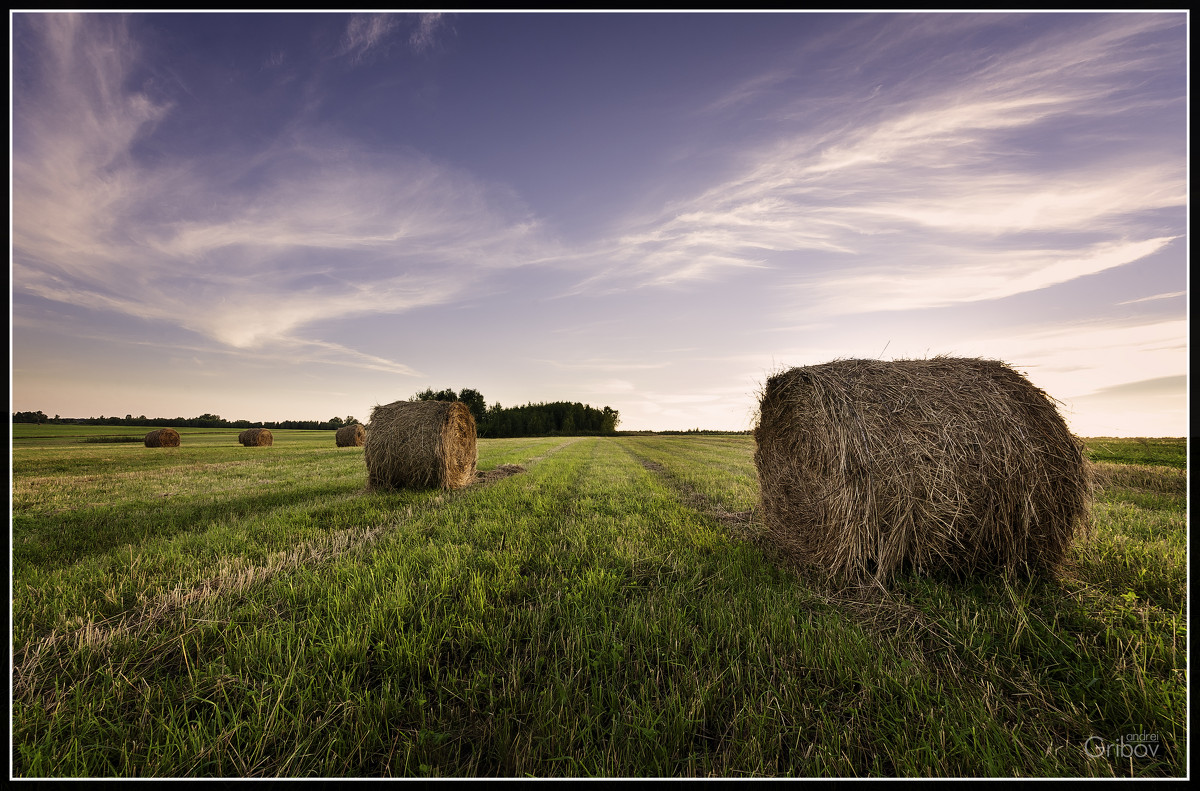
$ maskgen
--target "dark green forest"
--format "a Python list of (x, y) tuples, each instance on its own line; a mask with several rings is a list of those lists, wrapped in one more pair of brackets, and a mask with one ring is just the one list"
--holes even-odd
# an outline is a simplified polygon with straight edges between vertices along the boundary
[(458, 393), (451, 389), (435, 391), (429, 388), (413, 395), (412, 400), (462, 401), (471, 411), (476, 422), (478, 437), (499, 438), (560, 435), (595, 435), (615, 433), (619, 420), (619, 412), (607, 406), (600, 409), (577, 402), (530, 403), (522, 406), (504, 407), (498, 402), (488, 407), (483, 396), (478, 391), (468, 388)]

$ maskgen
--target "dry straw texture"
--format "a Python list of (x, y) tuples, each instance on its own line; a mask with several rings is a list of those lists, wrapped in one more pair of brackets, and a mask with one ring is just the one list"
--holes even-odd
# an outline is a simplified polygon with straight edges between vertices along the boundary
[(356, 423), (338, 428), (335, 435), (336, 447), (355, 447), (364, 445), (366, 434), (365, 428), (361, 424)]
[(455, 489), (469, 484), (474, 478), (477, 455), (475, 422), (468, 408), (462, 402), (418, 401), (399, 401), (373, 408), (363, 452), (371, 488), (432, 488)]
[(999, 361), (940, 357), (921, 360), (844, 360), (787, 370), (770, 378), (762, 394), (755, 434), (761, 513), (768, 540), (793, 560), (825, 570), (835, 580), (856, 584), (887, 581), (901, 566), (963, 574), (986, 569), (1007, 571), (1058, 570), (1075, 538), (1088, 527), (1089, 473), (1080, 441), (1069, 432), (1052, 399), (1007, 365)]
[(179, 447), (181, 443), (180, 435), (176, 430), (169, 428), (161, 428), (145, 434), (144, 443), (145, 447)]
[(271, 446), (273, 443), (273, 438), (271, 433), (268, 429), (262, 428), (250, 428), (239, 433), (238, 440), (242, 445), (250, 447), (259, 446)]

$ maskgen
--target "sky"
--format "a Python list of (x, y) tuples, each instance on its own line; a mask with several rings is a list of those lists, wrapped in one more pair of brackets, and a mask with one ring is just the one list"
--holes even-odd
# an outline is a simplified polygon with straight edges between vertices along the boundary
[(570, 400), (620, 411), (620, 430), (750, 429), (763, 383), (781, 369), (847, 358), (983, 357), (1005, 361), (1056, 400), (1071, 430), (1081, 436), (1185, 436), (1188, 428), (1187, 13), (41, 13), (11, 12), (11, 409), (65, 416), (191, 417), (205, 413), (255, 421), (368, 418), (371, 409), (429, 388), (477, 389), (491, 406)]

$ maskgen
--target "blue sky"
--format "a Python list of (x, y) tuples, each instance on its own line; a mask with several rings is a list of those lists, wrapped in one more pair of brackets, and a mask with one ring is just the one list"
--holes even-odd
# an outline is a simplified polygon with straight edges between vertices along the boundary
[(1183, 13), (828, 13), (54, 14), (12, 12), (11, 408), (66, 416), (135, 415), (270, 420), (368, 416), (371, 408), (428, 388), (477, 388), (491, 404), (566, 400), (619, 409), (622, 429), (750, 428), (759, 386), (776, 370), (848, 357), (894, 358), (948, 355), (1004, 359), (1059, 401), (1072, 430), (1083, 436), (1183, 436), (1187, 429), (1187, 15)]

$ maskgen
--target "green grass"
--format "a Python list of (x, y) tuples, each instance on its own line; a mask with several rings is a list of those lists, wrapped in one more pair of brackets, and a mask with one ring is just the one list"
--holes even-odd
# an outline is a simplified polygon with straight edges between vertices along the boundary
[(1088, 457), (1093, 461), (1172, 467), (1185, 470), (1187, 466), (1187, 443), (1185, 438), (1104, 438), (1089, 438), (1085, 442)]
[[(335, 448), (332, 432), (275, 431), (272, 448), (243, 448), (232, 430), (184, 430), (178, 449), (84, 442), (80, 428), (13, 436), (13, 774), (20, 777), (832, 776), (1177, 777), (1186, 775), (1186, 473), (1162, 464), (1101, 464), (1094, 529), (1060, 579), (952, 581), (902, 575), (888, 594), (829, 595), (777, 561), (757, 534), (752, 438), (723, 436), (481, 440), (479, 469), (521, 463), (529, 471), (454, 492), (368, 492), (361, 448)], [(1085, 755), (1090, 736), (1115, 744), (1129, 733), (1155, 735), (1154, 756)]]

